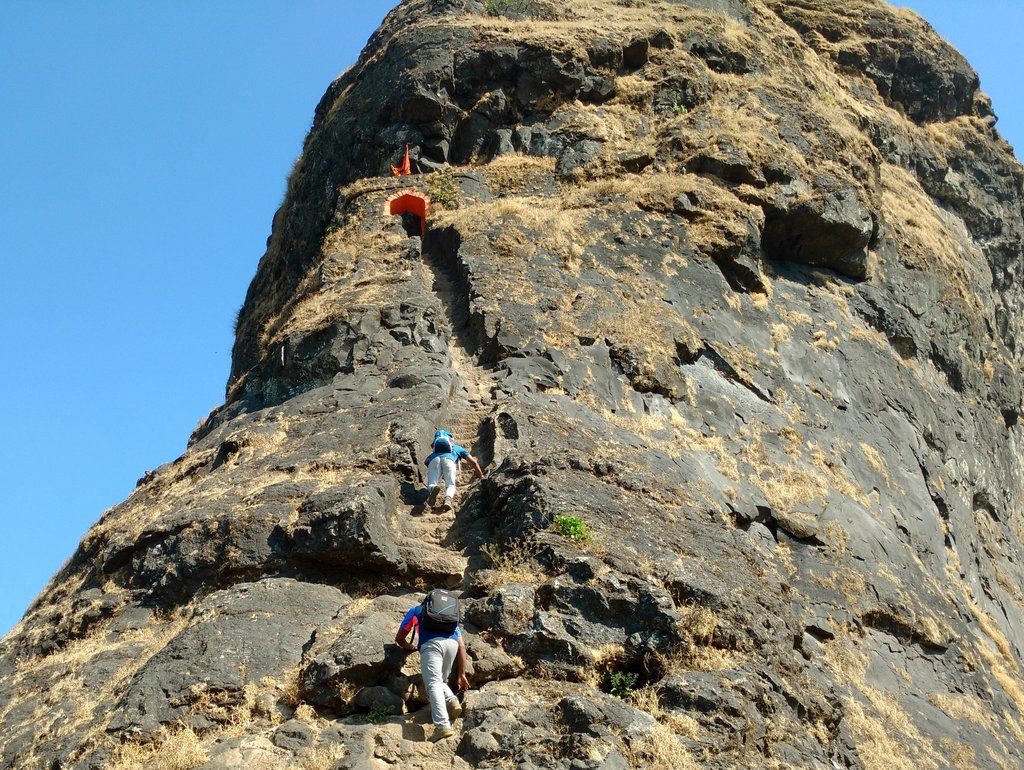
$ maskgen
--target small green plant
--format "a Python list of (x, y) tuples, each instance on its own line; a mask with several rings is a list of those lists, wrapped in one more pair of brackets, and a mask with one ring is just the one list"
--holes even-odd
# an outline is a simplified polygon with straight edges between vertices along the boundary
[(621, 671), (610, 671), (608, 679), (609, 693), (616, 697), (624, 699), (629, 697), (634, 691), (638, 682), (638, 674), (635, 672)]
[(585, 523), (581, 518), (571, 515), (556, 515), (554, 522), (555, 526), (561, 535), (579, 544), (585, 543), (591, 541), (591, 535)]
[(342, 230), (343, 226), (341, 222), (337, 221), (331, 221), (325, 228), (320, 240), (320, 248), (324, 249), (327, 245), (333, 234)]
[(371, 708), (366, 717), (367, 721), (373, 724), (383, 724), (391, 715), (390, 710), (384, 707), (376, 706)]
[(671, 109), (672, 114), (676, 116), (680, 116), (688, 114), (688, 109), (685, 104), (681, 104), (676, 97), (673, 101)]
[(425, 186), (432, 203), (440, 203), (446, 208), (459, 208), (459, 189), (452, 175), (444, 172), (431, 175), (427, 181)]

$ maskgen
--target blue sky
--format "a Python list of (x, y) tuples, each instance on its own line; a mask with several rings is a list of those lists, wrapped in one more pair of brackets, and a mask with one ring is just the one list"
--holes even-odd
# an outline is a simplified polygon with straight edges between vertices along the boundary
[[(0, 354), (0, 402), (8, 408), (8, 433), (0, 445), (0, 634), (9, 630), (105, 509), (125, 499), (143, 472), (181, 456), (192, 429), (221, 401), (230, 363), (233, 321), (265, 245), (271, 222), (319, 99), (332, 80), (351, 63), (395, 0), (290, 0), (147, 2), (6, 0), (0, 34), (0, 304), (6, 336)], [(963, 52), (979, 72), (1000, 118), (999, 129), (1018, 148), (1024, 143), (1024, 112), (1016, 51), (1024, 13), (1015, 0), (917, 0), (910, 4)]]

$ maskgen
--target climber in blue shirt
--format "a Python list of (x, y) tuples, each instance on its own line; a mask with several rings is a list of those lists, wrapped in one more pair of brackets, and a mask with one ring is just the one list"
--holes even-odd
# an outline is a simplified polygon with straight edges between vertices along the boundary
[[(435, 589), (425, 597), (424, 602), (411, 608), (405, 615), (395, 636), (395, 642), (406, 651), (419, 651), (424, 688), (431, 705), (431, 716), (435, 729), (429, 740), (435, 742), (454, 735), (451, 722), (462, 714), (462, 705), (448, 684), (453, 665), (456, 669), (458, 690), (467, 690), (471, 687), (466, 675), (467, 663), (466, 645), (458, 621), (457, 599), (443, 589)], [(440, 606), (453, 613), (447, 625), (431, 619), (427, 608)], [(411, 640), (414, 635), (418, 636), (418, 644), (414, 645)]]
[(478, 478), (482, 479), (484, 474), (477, 460), (463, 447), (455, 443), (452, 434), (446, 430), (436, 430), (432, 447), (433, 451), (425, 460), (428, 469), (427, 480), (427, 505), (435, 508), (442, 486), (440, 481), (444, 480), (444, 501), (440, 508), (444, 511), (452, 510), (456, 488), (455, 482), (458, 463), (464, 459), (470, 464)]

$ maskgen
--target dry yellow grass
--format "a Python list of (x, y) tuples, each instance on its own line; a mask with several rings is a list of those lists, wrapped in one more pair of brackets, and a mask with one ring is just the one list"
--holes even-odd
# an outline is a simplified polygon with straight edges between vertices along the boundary
[(770, 504), (778, 510), (791, 511), (794, 507), (822, 499), (827, 495), (828, 489), (826, 482), (819, 473), (806, 468), (777, 466), (766, 468), (762, 468), (758, 476), (753, 477), (749, 480), (761, 490)]
[(824, 587), (841, 593), (850, 607), (859, 607), (863, 601), (868, 585), (868, 579), (863, 570), (850, 568), (844, 565), (828, 565), (823, 573), (816, 570), (810, 577), (815, 583)]
[(974, 318), (986, 318), (985, 301), (975, 292), (974, 287), (989, 285), (987, 263), (981, 254), (975, 251), (964, 251), (961, 245), (970, 241), (961, 230), (963, 223), (945, 215), (908, 171), (883, 163), (881, 176), (883, 189), (882, 201), (895, 238), (900, 245), (900, 254), (907, 266), (913, 269), (927, 270), (947, 284), (942, 301), (961, 303)]
[(643, 8), (609, 4), (592, 0), (583, 0), (570, 7), (546, 1), (536, 3), (537, 11), (529, 18), (515, 19), (500, 15), (468, 15), (444, 19), (443, 24), (469, 27), (480, 36), (481, 43), (491, 44), (512, 39), (519, 41), (553, 47), (586, 60), (586, 51), (581, 41), (594, 36), (606, 35), (624, 39), (639, 34), (654, 34), (656, 28), (649, 10)]
[(710, 644), (712, 638), (720, 623), (719, 619), (715, 613), (710, 609), (701, 605), (685, 605), (679, 608), (680, 624), (686, 636), (694, 642), (705, 645)]
[(590, 659), (592, 669), (596, 671), (600, 669), (602, 671), (610, 667), (614, 667), (618, 662), (622, 660), (625, 654), (625, 649), (623, 645), (618, 643), (609, 643), (588, 649), (587, 653)]
[(850, 532), (835, 520), (829, 520), (824, 527), (825, 540), (833, 548), (833, 554), (837, 556), (845, 554), (849, 545), (850, 537)]
[(648, 105), (654, 93), (654, 83), (646, 78), (634, 75), (627, 75), (616, 78), (616, 101), (627, 104), (644, 112), (648, 112)]
[(656, 720), (665, 726), (675, 735), (691, 738), (699, 737), (705, 732), (697, 721), (688, 715), (671, 711), (667, 711), (662, 707), (655, 688), (651, 687), (644, 687), (631, 692), (627, 700), (636, 707), (654, 716)]
[(688, 605), (680, 608), (679, 630), (686, 642), (659, 652), (656, 656), (656, 666), (666, 672), (705, 671), (721, 671), (735, 668), (742, 659), (741, 654), (733, 650), (712, 646), (712, 638), (720, 620), (712, 610), (698, 605)]
[(955, 694), (942, 692), (929, 695), (928, 700), (952, 718), (967, 721), (987, 729), (991, 729), (993, 718), (990, 706), (972, 694)]
[(912, 725), (905, 714), (892, 699), (877, 696), (872, 701), (872, 708), (851, 697), (843, 698), (845, 718), (857, 742), (857, 750), (866, 770), (934, 770), (939, 767), (932, 751), (924, 752), (918, 747), (928, 743), (919, 744), (924, 738)]
[(882, 477), (888, 486), (891, 482), (887, 467), (885, 463), (877, 449), (861, 441), (859, 446), (864, 456), (870, 467), (877, 471)]
[(942, 753), (953, 766), (957, 770), (974, 770), (977, 766), (975, 761), (976, 757), (973, 749), (967, 745), (949, 738), (944, 737), (939, 739), (938, 743)]
[(938, 767), (938, 755), (925, 736), (921, 734), (905, 711), (893, 696), (868, 685), (866, 679), (868, 657), (857, 649), (854, 638), (841, 628), (835, 639), (826, 642), (823, 658), (830, 669), (853, 690), (862, 693), (867, 699), (866, 703), (851, 694), (843, 697), (845, 718), (857, 742), (857, 751), (867, 770), (933, 770)]
[(831, 352), (838, 348), (840, 341), (839, 336), (829, 337), (826, 331), (822, 330), (816, 330), (813, 335), (812, 344), (813, 348), (820, 351)]
[(684, 748), (671, 728), (659, 722), (655, 726), (649, 737), (626, 746), (625, 755), (632, 768), (643, 768), (647, 770), (699, 770), (700, 766), (692, 755)]
[(517, 193), (522, 191), (530, 184), (544, 181), (553, 174), (555, 167), (555, 158), (530, 156), (518, 154), (504, 154), (495, 158), (480, 168), (487, 178), (490, 186), (499, 191)]
[(994, 378), (995, 374), (995, 367), (993, 363), (989, 360), (985, 358), (983, 365), (983, 376), (987, 382), (991, 382)]
[(810, 454), (816, 466), (823, 472), (833, 488), (842, 495), (855, 501), (868, 510), (872, 509), (872, 500), (868, 493), (851, 476), (843, 464), (842, 458), (846, 452), (846, 447), (838, 447), (827, 452), (817, 444), (808, 444)]
[(781, 344), (788, 342), (791, 336), (792, 331), (790, 327), (782, 323), (777, 323), (771, 325), (771, 341), (773, 345), (773, 348), (776, 348)]
[(332, 743), (315, 747), (308, 750), (299, 757), (299, 763), (296, 770), (333, 770), (337, 765), (348, 753), (344, 744)]
[(207, 761), (207, 755), (201, 744), (199, 736), (189, 727), (180, 726), (173, 728), (163, 728), (159, 736), (155, 741), (147, 743), (128, 742), (116, 745), (107, 765), (108, 770), (191, 770)]
[(795, 311), (782, 308), (779, 311), (780, 316), (791, 325), (806, 325), (808, 326), (813, 324), (813, 320), (810, 315), (801, 311)]
[[(533, 196), (504, 197), (486, 204), (470, 204), (457, 210), (439, 212), (434, 219), (436, 224), (455, 226), (465, 240), (490, 232), (490, 246), (498, 262), (499, 269), (511, 270), (507, 284), (494, 287), (495, 291), (513, 292), (507, 296), (520, 296), (523, 301), (530, 299), (520, 295), (531, 285), (522, 274), (539, 250), (545, 250), (560, 258), (563, 268), (571, 273), (578, 273), (580, 257), (587, 242), (583, 227), (585, 214), (581, 211), (562, 208), (558, 199)], [(535, 280), (544, 281), (544, 275), (534, 275)]]
[[(117, 697), (137, 671), (172, 638), (189, 624), (189, 613), (184, 609), (164, 618), (155, 618), (143, 628), (121, 634), (116, 643), (108, 642), (105, 628), (97, 627), (88, 635), (47, 656), (19, 661), (14, 679), (9, 686), (15, 696), (6, 706), (0, 719), (25, 700), (36, 703), (35, 711), (25, 722), (36, 726), (36, 735), (47, 735), (56, 740), (76, 734), (79, 745), (86, 747), (99, 745), (105, 738), (105, 728), (111, 714), (96, 714), (96, 704)], [(108, 655), (120, 649), (125, 650), (125, 663), (86, 698), (80, 671), (98, 655)], [(26, 687), (29, 682), (35, 683), (31, 689)], [(49, 682), (44, 686), (39, 688), (39, 682)], [(68, 704), (75, 704), (73, 709), (67, 709)]]
[[(1024, 713), (1024, 687), (1021, 683), (1021, 671), (1020, 666), (1014, 655), (1009, 641), (994, 620), (968, 595), (967, 604), (977, 621), (984, 637), (977, 639), (976, 648), (988, 666), (991, 673), (1004, 692), (1015, 704), (1019, 713)], [(1006, 725), (1019, 741), (1024, 742), (1024, 726), (1011, 717), (1003, 719)]]
[(492, 573), (479, 581), (488, 591), (512, 583), (529, 583), (536, 579), (539, 567), (535, 559), (537, 547), (534, 543), (516, 540), (509, 543), (501, 548), (491, 545), (485, 546), (482, 550), (489, 560)]

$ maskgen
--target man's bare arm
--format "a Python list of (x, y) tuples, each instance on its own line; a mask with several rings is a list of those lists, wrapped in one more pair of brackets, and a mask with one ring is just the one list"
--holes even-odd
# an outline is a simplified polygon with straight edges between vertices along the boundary
[(465, 642), (463, 636), (460, 635), (458, 639), (459, 646), (456, 658), (456, 664), (458, 688), (460, 691), (470, 689), (471, 686), (466, 675), (467, 657)]
[(416, 646), (410, 642), (410, 640), (415, 630), (415, 626), (410, 627), (407, 631), (400, 628), (396, 634), (395, 639), (395, 643), (399, 646), (408, 651), (416, 651)]

